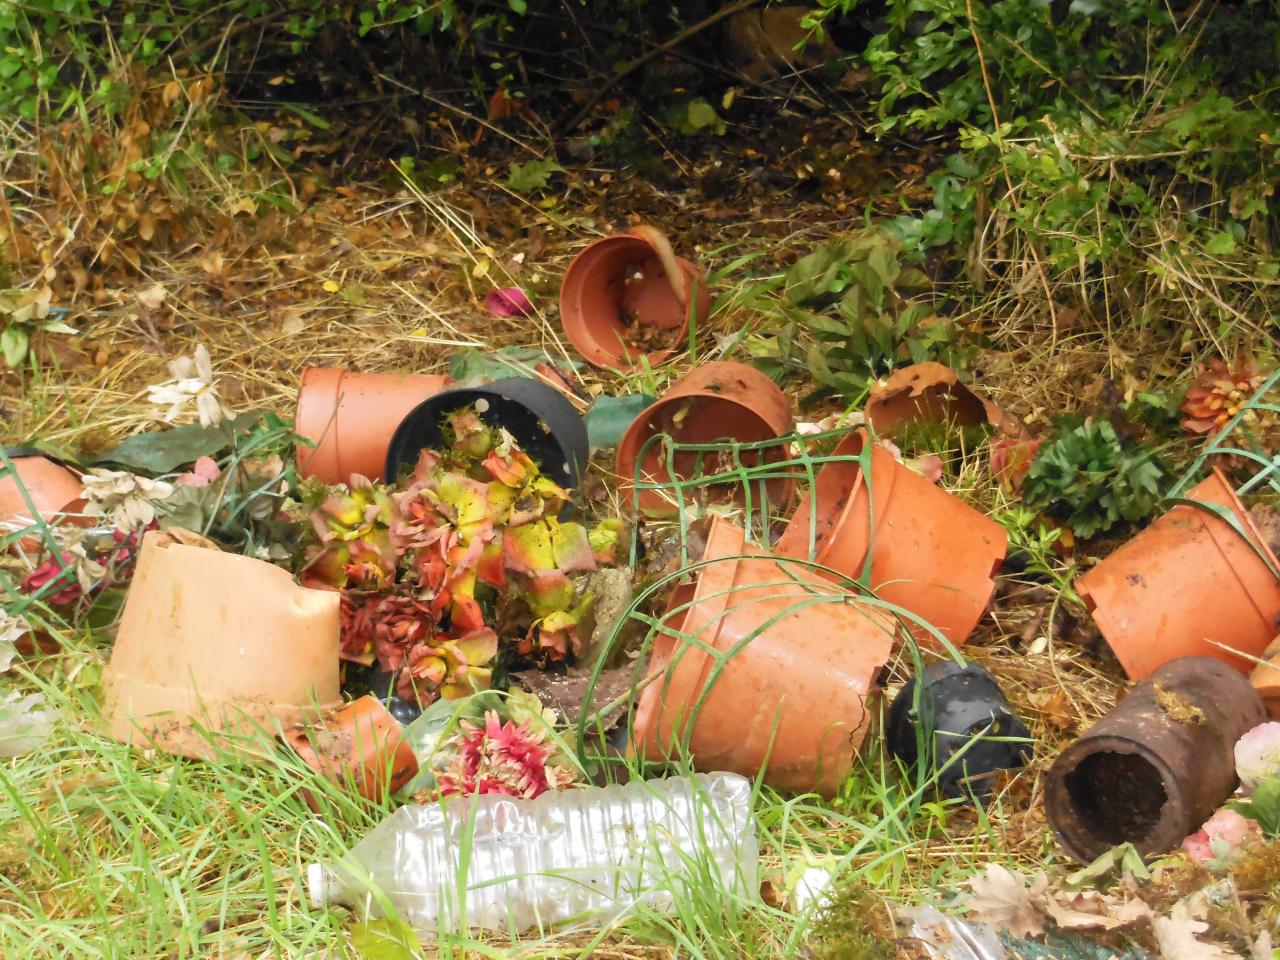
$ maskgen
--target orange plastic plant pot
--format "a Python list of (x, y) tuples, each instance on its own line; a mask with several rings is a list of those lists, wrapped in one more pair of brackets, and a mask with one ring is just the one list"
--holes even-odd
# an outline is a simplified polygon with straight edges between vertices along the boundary
[[(617, 447), (615, 466), (624, 503), (630, 502), (635, 490), (634, 482), (670, 484), (674, 479), (689, 480), (698, 474), (700, 465), (704, 475), (732, 469), (735, 464), (718, 462), (715, 452), (679, 451), (672, 457), (673, 470), (668, 469), (666, 443), (650, 439), (665, 433), (681, 444), (706, 444), (729, 440), (749, 443), (775, 439), (794, 431), (794, 421), (787, 398), (768, 376), (749, 366), (732, 362), (712, 362), (697, 367), (672, 385), (664, 395), (631, 423)], [(753, 506), (759, 504), (764, 493), (773, 506), (786, 505), (795, 487), (790, 477), (780, 476), (752, 483)], [(747, 494), (741, 481), (732, 478), (723, 483), (687, 489), (686, 496), (706, 496), (708, 500), (744, 504)], [(743, 450), (740, 457), (743, 466), (757, 467), (789, 458), (785, 445), (777, 444), (759, 451)], [(673, 486), (664, 490), (638, 489), (638, 502), (642, 509), (659, 510), (671, 507), (677, 495)]]
[(1130, 678), (1142, 680), (1163, 664), (1185, 656), (1214, 657), (1247, 674), (1254, 666), (1247, 657), (1260, 657), (1280, 627), (1280, 582), (1272, 570), (1280, 567), (1221, 471), (1216, 469), (1186, 497), (1227, 509), (1247, 533), (1247, 541), (1220, 517), (1206, 509), (1182, 504), (1174, 507), (1076, 581), (1075, 585), (1098, 627)]
[(1250, 677), (1251, 683), (1261, 698), (1268, 712), (1273, 719), (1280, 720), (1280, 635), (1278, 635), (1263, 653), (1262, 658), (1266, 663), (1255, 666)]
[[(286, 732), (283, 738), (313, 770), (336, 784), (350, 784), (361, 797), (380, 804), (417, 774), (419, 764), (410, 746), (403, 736), (401, 726), (375, 696), (364, 696), (354, 701), (313, 728), (310, 735), (305, 727), (298, 727)], [(318, 804), (309, 790), (304, 795), (309, 805), (318, 812)]]
[[(48, 522), (52, 522), (61, 516), (79, 512), (84, 506), (82, 482), (74, 472), (57, 462), (37, 453), (14, 450), (7, 452), (17, 473), (17, 479), (9, 474), (0, 479), (0, 522), (13, 522), (21, 518), (29, 518), (31, 512), (22, 494), (24, 488), (39, 517)], [(24, 538), (18, 543), (25, 552), (32, 553), (39, 549), (39, 539), (34, 537)]]
[(196, 758), (216, 756), (213, 733), (248, 736), (264, 730), (272, 737), (285, 728), (316, 718), (339, 706), (339, 592), (298, 587), (286, 570), (260, 560), (181, 543), (168, 533), (153, 531), (145, 534), (108, 667), (103, 673), (104, 709), (110, 736), (124, 742)]
[[(775, 557), (745, 544), (744, 530), (718, 517), (712, 519), (702, 561), (716, 561), (696, 570), (694, 581), (675, 590), (665, 626), (656, 638), (649, 666), (650, 681), (641, 696), (634, 721), (636, 752), (652, 761), (677, 756), (686, 737), (695, 765), (703, 771), (726, 770), (753, 777), (767, 764), (765, 781), (780, 789), (833, 794), (851, 769), (855, 754), (869, 730), (871, 705), (880, 692), (878, 680), (893, 647), (891, 619), (796, 564), (779, 563)], [(744, 641), (713, 679), (716, 660), (702, 645), (726, 654)]]
[(294, 432), (316, 444), (314, 448), (298, 445), (297, 461), (300, 477), (317, 479), (330, 484), (347, 482), (352, 474), (358, 474), (373, 480), (382, 480), (388, 446), (401, 421), (424, 400), (444, 390), (451, 381), (447, 376), (386, 373), (362, 373), (340, 369), (307, 367), (302, 371)]
[[(804, 498), (775, 547), (781, 555), (811, 559), (851, 579), (860, 579), (870, 550), (870, 587), (877, 596), (924, 619), (956, 646), (965, 643), (984, 614), (995, 588), (994, 578), (1007, 552), (1007, 533), (997, 523), (896, 461), (883, 446), (872, 444), (870, 493), (859, 461), (832, 461), (819, 469), (812, 493)], [(870, 437), (861, 429), (840, 442), (832, 455), (858, 457)], [(914, 624), (911, 631), (922, 644), (937, 646), (936, 637)]]
[[(673, 258), (682, 273), (687, 300), (681, 301), (667, 275), (650, 234), (639, 230), (604, 238), (586, 247), (571, 263), (563, 280), (560, 297), (561, 320), (565, 334), (586, 360), (596, 366), (626, 371), (640, 363), (643, 357), (651, 366), (661, 362), (682, 348), (688, 336), (690, 321), (701, 322), (710, 313), (710, 294), (702, 270), (683, 258)], [(648, 328), (663, 346), (646, 351), (627, 341), (627, 333), (639, 327)]]

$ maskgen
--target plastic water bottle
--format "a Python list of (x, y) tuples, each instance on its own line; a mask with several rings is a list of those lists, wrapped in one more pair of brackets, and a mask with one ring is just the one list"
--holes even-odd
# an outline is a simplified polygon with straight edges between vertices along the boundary
[(313, 907), (342, 903), (368, 916), (394, 914), (425, 936), (480, 928), (517, 933), (539, 925), (588, 923), (599, 926), (620, 917), (637, 904), (669, 913), (680, 885), (718, 884), (720, 889), (753, 900), (758, 896), (757, 847), (750, 782), (736, 774), (717, 773), (546, 793), (532, 801), (496, 795), (453, 798), (443, 804), (406, 804), (382, 822), (336, 864), (312, 864), (308, 872), (308, 894)]

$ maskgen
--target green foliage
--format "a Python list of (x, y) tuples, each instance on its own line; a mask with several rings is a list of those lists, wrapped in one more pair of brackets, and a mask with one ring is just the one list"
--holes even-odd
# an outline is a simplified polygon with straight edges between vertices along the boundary
[(686, 136), (693, 136), (703, 132), (719, 135), (724, 135), (728, 127), (713, 105), (703, 98), (697, 98), (670, 108), (667, 113), (667, 123), (672, 129)]
[(1265, 836), (1275, 839), (1280, 839), (1280, 776), (1273, 776), (1260, 781), (1248, 800), (1232, 802), (1228, 806), (1242, 815), (1257, 822)]
[(1040, 447), (1023, 484), (1023, 498), (1028, 505), (1046, 511), (1051, 517), (1067, 524), (1078, 537), (1086, 539), (1110, 530), (1119, 523), (1140, 521), (1154, 514), (1163, 500), (1162, 488), (1172, 479), (1151, 450), (1119, 436), (1109, 420), (1093, 420), (1077, 424), (1064, 424)]
[[(274, 415), (261, 410), (245, 412), (227, 423), (207, 427), (196, 423), (127, 437), (118, 446), (92, 461), (97, 465), (110, 464), (151, 474), (164, 474), (191, 463), (203, 456), (213, 456), (225, 450), (241, 435), (259, 436), (261, 431), (275, 429), (281, 421)], [(255, 455), (264, 456), (271, 452), (287, 452), (278, 450), (256, 450)]]
[(43, 291), (0, 290), (0, 357), (7, 366), (14, 369), (18, 368), (28, 357), (31, 335), (38, 331), (67, 334), (74, 334), (78, 332), (60, 319), (64, 311), (56, 312), (49, 307), (50, 293), (46, 287)]
[(383, 918), (356, 925), (351, 931), (352, 946), (356, 955), (364, 960), (418, 960), (423, 956), (420, 941), (410, 926), (397, 918)]
[(517, 193), (528, 194), (546, 189), (553, 174), (563, 172), (563, 168), (550, 157), (532, 160), (522, 164), (511, 164), (506, 186)]
[[(932, 289), (928, 277), (920, 270), (902, 266), (903, 242), (884, 230), (865, 230), (845, 240), (822, 248), (794, 263), (786, 277), (781, 310), (787, 322), (777, 338), (777, 357), (782, 361), (803, 359), (803, 364), (820, 386), (820, 392), (854, 398), (866, 392), (872, 382), (900, 364), (934, 360), (962, 366), (973, 351), (956, 323), (938, 315), (935, 301), (914, 302), (908, 298)], [(800, 345), (802, 336), (809, 341), (805, 348)]]

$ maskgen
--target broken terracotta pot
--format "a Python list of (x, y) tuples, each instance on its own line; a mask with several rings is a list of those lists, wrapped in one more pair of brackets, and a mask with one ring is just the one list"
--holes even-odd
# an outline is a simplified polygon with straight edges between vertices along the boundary
[[(775, 547), (783, 555), (811, 559), (852, 579), (860, 578), (870, 551), (870, 588), (879, 597), (923, 618), (955, 645), (964, 644), (983, 615), (995, 588), (994, 576), (1006, 555), (1007, 535), (999, 524), (899, 463), (879, 444), (870, 444), (870, 492), (859, 461), (831, 461), (817, 475), (812, 494), (804, 498)], [(857, 430), (839, 443), (833, 456), (859, 456), (870, 440), (866, 430)], [(928, 632), (913, 624), (913, 632), (921, 643), (937, 645)]]
[(1261, 659), (1267, 663), (1255, 665), (1250, 677), (1252, 685), (1261, 698), (1268, 712), (1273, 719), (1280, 720), (1280, 635), (1278, 635), (1263, 653)]
[[(364, 696), (352, 702), (309, 731), (301, 726), (288, 730), (281, 739), (293, 748), (309, 767), (336, 784), (350, 786), (359, 796), (376, 803), (383, 803), (418, 772), (419, 764), (397, 721), (375, 696)], [(310, 807), (319, 813), (319, 805), (309, 790), (303, 793)]]
[(1217, 659), (1186, 657), (1162, 665), (1147, 679), (1135, 685), (1114, 708), (1060, 755), (1049, 771), (1046, 787), (1046, 811), (1049, 822), (1066, 852), (1082, 863), (1088, 863), (1116, 845), (1131, 843), (1144, 855), (1171, 851), (1198, 828), (1237, 788), (1234, 747), (1240, 736), (1266, 719), (1262, 704), (1245, 677)]
[[(0, 476), (0, 523), (30, 517), (31, 511), (23, 494), (24, 489), (39, 516), (47, 521), (52, 521), (63, 515), (78, 513), (84, 506), (82, 482), (72, 470), (38, 450), (27, 448), (9, 448), (5, 451), (17, 475)], [(30, 552), (39, 546), (33, 537), (30, 545), (24, 538), (23, 545)]]
[[(697, 769), (733, 771), (752, 778), (767, 765), (764, 781), (781, 789), (833, 794), (848, 772), (871, 723), (870, 703), (879, 695), (879, 676), (891, 653), (894, 623), (872, 606), (859, 605), (854, 595), (745, 543), (744, 530), (717, 516), (712, 516), (701, 561), (710, 561), (674, 590), (664, 627), (657, 634), (646, 675), (652, 678), (640, 698), (635, 715), (633, 742), (637, 753), (653, 761), (676, 755), (685, 738)], [(725, 653), (744, 643), (712, 678), (716, 660), (705, 648)]]
[(905, 422), (920, 421), (954, 424), (962, 427), (988, 425), (998, 430), (1020, 431), (1021, 425), (993, 402), (966, 387), (952, 368), (938, 362), (924, 362), (897, 369), (886, 379), (873, 387), (864, 408), (866, 423), (878, 435), (888, 435)]
[[(633, 501), (634, 482), (670, 484), (675, 478), (686, 481), (700, 474), (720, 473), (735, 467), (728, 455), (712, 451), (677, 451), (673, 458), (674, 471), (668, 470), (666, 442), (651, 439), (665, 433), (681, 444), (708, 444), (729, 440), (747, 443), (772, 440), (792, 432), (795, 426), (788, 399), (769, 377), (752, 367), (734, 362), (712, 362), (697, 367), (673, 384), (660, 399), (640, 414), (630, 425), (617, 446), (615, 466), (624, 503)], [(691, 488), (684, 492), (687, 497), (742, 504), (747, 499), (744, 484), (735, 478), (724, 483)], [(779, 476), (753, 482), (751, 492), (753, 504), (760, 504), (764, 493), (773, 506), (785, 505), (795, 488), (791, 477)], [(672, 507), (679, 494), (673, 487), (661, 490), (639, 488), (638, 499), (641, 509), (658, 510)], [(784, 444), (774, 444), (762, 450), (742, 450), (739, 455), (744, 466), (757, 466), (790, 458)]]
[(151, 531), (145, 534), (110, 661), (103, 676), (104, 710), (110, 735), (123, 742), (196, 758), (213, 758), (218, 752), (212, 734), (250, 736), (264, 728), (273, 737), (279, 729), (313, 719), (339, 705), (339, 592), (298, 587), (287, 571), (266, 562), (199, 545), (193, 534)]
[(586, 360), (596, 366), (624, 370), (639, 364), (643, 357), (651, 366), (668, 358), (685, 344), (691, 322), (699, 323), (710, 314), (710, 296), (703, 272), (689, 261), (676, 257), (666, 236), (655, 228), (639, 225), (624, 233), (607, 237), (588, 246), (573, 261), (565, 274), (560, 297), (561, 320), (567, 336)]
[[(1214, 657), (1247, 674), (1254, 664), (1247, 657), (1259, 657), (1280, 628), (1280, 581), (1272, 571), (1280, 566), (1223, 474), (1218, 469), (1185, 496), (1229, 511), (1248, 536), (1247, 540), (1211, 510), (1182, 504), (1174, 507), (1076, 581), (1075, 586), (1113, 652), (1131, 679), (1143, 679), (1164, 663), (1185, 656)], [(1215, 641), (1248, 656), (1239, 656), (1215, 645)]]
[(391, 373), (364, 373), (342, 369), (309, 367), (303, 369), (299, 392), (295, 431), (301, 436), (315, 443), (315, 448), (298, 445), (297, 454), (298, 474), (305, 478), (316, 478), (328, 484), (346, 483), (354, 473), (374, 480), (382, 479), (388, 445), (397, 428), (406, 415), (423, 401), (445, 389), (451, 381), (446, 376)]

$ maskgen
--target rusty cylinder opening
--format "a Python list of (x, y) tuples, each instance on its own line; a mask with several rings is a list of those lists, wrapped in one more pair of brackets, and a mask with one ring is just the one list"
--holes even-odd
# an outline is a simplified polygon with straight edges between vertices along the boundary
[(1093, 837), (1109, 846), (1127, 842), (1137, 843), (1149, 835), (1159, 822), (1163, 808), (1168, 799), (1160, 772), (1147, 759), (1135, 754), (1112, 752), (1098, 752), (1087, 757), (1064, 779), (1071, 806), (1079, 822)]

